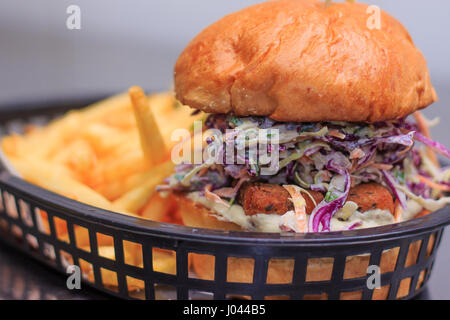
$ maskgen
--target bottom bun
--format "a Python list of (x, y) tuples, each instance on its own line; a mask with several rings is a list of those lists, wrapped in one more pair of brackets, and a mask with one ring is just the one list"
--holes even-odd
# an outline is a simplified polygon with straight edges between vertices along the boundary
[[(236, 231), (244, 231), (241, 227), (235, 223), (218, 220), (208, 208), (180, 195), (176, 195), (184, 225), (192, 227)], [(242, 258), (228, 257), (227, 282), (253, 283), (254, 260), (250, 258)], [(294, 259), (272, 259), (269, 263), (267, 277), (267, 284), (288, 284), (292, 282)], [(310, 258), (307, 265), (306, 282), (328, 281), (331, 279), (334, 262), (334, 258)], [(370, 254), (347, 257), (343, 279), (350, 279), (366, 277), (370, 259)], [(197, 254), (190, 256), (190, 262), (199, 279), (214, 280), (214, 256)], [(395, 271), (399, 251), (399, 247), (383, 251), (380, 262), (380, 270), (381, 274)], [(405, 263), (405, 268), (416, 264), (420, 248), (422, 242), (418, 241), (411, 244)], [(397, 294), (397, 298), (406, 297), (409, 293), (412, 279), (408, 278), (401, 281)], [(373, 291), (372, 300), (384, 300), (388, 298), (390, 286), (386, 285)], [(361, 300), (363, 290), (355, 292), (342, 292), (339, 297), (343, 300)], [(305, 295), (304, 299), (324, 300), (328, 299), (327, 293), (313, 295)], [(417, 288), (422, 286), (424, 279), (423, 271), (418, 279)], [(427, 254), (431, 253), (432, 245), (435, 239), (430, 239)], [(284, 297), (267, 297), (281, 300)], [(234, 295), (233, 297), (247, 298)]]

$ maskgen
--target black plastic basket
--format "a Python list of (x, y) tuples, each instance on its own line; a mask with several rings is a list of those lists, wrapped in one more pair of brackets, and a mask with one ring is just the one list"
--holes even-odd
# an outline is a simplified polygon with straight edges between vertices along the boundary
[[(430, 276), (444, 228), (450, 221), (450, 211), (449, 207), (421, 218), (398, 224), (363, 230), (305, 235), (232, 232), (199, 229), (141, 220), (92, 207), (60, 196), (28, 183), (3, 170), (0, 176), (0, 239), (67, 276), (66, 269), (68, 264), (89, 264), (93, 273), (93, 282), (85, 278), (84, 283), (112, 295), (123, 298), (150, 299), (218, 299), (237, 298), (266, 299), (275, 298), (306, 299), (311, 298), (334, 299), (346, 298), (361, 299), (372, 299), (375, 291), (377, 298), (394, 299), (408, 299), (417, 295), (425, 286)], [(58, 103), (9, 108), (0, 112), (2, 130), (9, 127), (12, 121), (25, 123), (33, 120), (36, 116), (49, 118), (62, 111), (88, 104), (93, 98), (64, 104), (64, 109), (58, 108)], [(367, 287), (368, 274), (363, 273), (357, 278), (346, 278), (348, 265), (352, 258), (364, 256), (367, 265), (381, 265), (387, 253), (395, 253), (395, 264), (381, 275), (381, 288), (374, 291)], [(237, 259), (252, 261), (253, 279), (248, 283), (231, 282), (227, 275), (227, 267), (231, 261)], [(176, 275), (154, 271), (153, 254), (155, 248), (173, 251), (176, 262)], [(207, 255), (213, 261), (214, 279), (201, 279), (189, 270), (189, 262), (192, 255)], [(291, 260), (291, 283), (267, 283), (271, 264), (279, 260)], [(326, 257), (329, 263), (328, 278), (320, 281), (310, 281), (308, 270), (311, 261)], [(99, 255), (97, 240), (98, 233), (112, 238), (115, 254), (114, 261)], [(137, 247), (143, 259), (143, 266), (131, 265), (124, 253), (124, 246), (132, 244)], [(78, 246), (74, 226), (83, 227), (89, 234), (90, 250), (83, 250)], [(67, 226), (69, 239), (61, 239), (56, 232), (56, 219)], [(50, 232), (46, 232), (40, 225), (39, 209), (47, 213)], [(102, 280), (106, 273), (117, 280), (117, 286), (104, 285)], [(140, 293), (133, 289), (131, 283), (140, 283), (143, 289)]]

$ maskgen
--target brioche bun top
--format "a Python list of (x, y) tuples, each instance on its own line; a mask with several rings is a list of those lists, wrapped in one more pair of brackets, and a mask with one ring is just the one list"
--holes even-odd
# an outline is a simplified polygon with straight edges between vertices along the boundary
[(233, 113), (238, 116), (266, 116), (279, 121), (311, 122), (328, 121), (373, 122), (399, 119), (438, 100), (431, 82), (425, 58), (415, 46), (407, 30), (394, 18), (381, 10), (381, 29), (368, 27), (368, 20), (374, 18), (375, 13), (369, 10), (367, 5), (356, 3), (336, 3), (326, 6), (324, 2), (316, 0), (280, 0), (255, 5), (227, 16), (202, 31), (181, 54), (175, 66), (175, 87), (177, 97), (182, 103), (209, 113)]

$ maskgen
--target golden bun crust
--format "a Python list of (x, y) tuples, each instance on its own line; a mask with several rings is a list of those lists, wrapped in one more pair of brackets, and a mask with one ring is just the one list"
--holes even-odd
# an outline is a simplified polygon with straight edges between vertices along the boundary
[(185, 197), (179, 194), (176, 194), (175, 197), (178, 203), (181, 217), (184, 225), (193, 227), (211, 229), (225, 230), (236, 231), (242, 231), (242, 229), (239, 225), (229, 222), (221, 221), (212, 215), (212, 212), (204, 206), (202, 204), (196, 203), (192, 200)]
[[(233, 223), (217, 220), (209, 209), (179, 194), (175, 196), (179, 204), (180, 212), (184, 225), (199, 228), (239, 231), (244, 231), (241, 227)], [(254, 263), (252, 259), (229, 257), (228, 262), (227, 282), (252, 283)], [(294, 260), (274, 260), (269, 264), (267, 282), (269, 284), (291, 284), (294, 265)], [(334, 262), (332, 258), (316, 258), (308, 260), (306, 279), (309, 282), (330, 280)], [(370, 260), (370, 255), (354, 256), (347, 260), (344, 275), (344, 279), (360, 278), (366, 276)], [(214, 257), (209, 255), (195, 255), (190, 258), (190, 262), (196, 274), (202, 279), (214, 280)], [(383, 251), (380, 263), (380, 274), (394, 271), (396, 266), (399, 248)], [(406, 267), (414, 265), (417, 260), (420, 248), (420, 242), (415, 242), (410, 245), (405, 264)], [(374, 290), (372, 300), (386, 300), (389, 293), (389, 285)], [(343, 300), (359, 300), (363, 297), (361, 292), (343, 292), (339, 298)], [(398, 299), (409, 295), (410, 282), (402, 282), (397, 293)], [(327, 299), (326, 295), (307, 295), (303, 299)], [(421, 274), (418, 281), (418, 287), (422, 285), (425, 275)], [(427, 254), (431, 254), (433, 239), (427, 249)], [(271, 297), (279, 300), (284, 297)]]
[(175, 67), (175, 87), (177, 97), (182, 103), (209, 113), (233, 113), (239, 116), (267, 116), (279, 121), (311, 122), (324, 121), (376, 122), (401, 118), (436, 101), (437, 95), (431, 83), (425, 59), (422, 54), (415, 46), (407, 30), (393, 17), (381, 11), (381, 29), (369, 29), (367, 24), (371, 14), (367, 12), (368, 5), (356, 3), (334, 3), (327, 7), (317, 0), (278, 0), (253, 6), (227, 16), (207, 28), (194, 38), (180, 56)]

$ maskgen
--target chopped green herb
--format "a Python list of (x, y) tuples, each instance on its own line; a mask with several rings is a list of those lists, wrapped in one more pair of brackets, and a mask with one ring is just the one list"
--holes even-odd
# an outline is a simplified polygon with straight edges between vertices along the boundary
[(237, 126), (241, 125), (243, 122), (240, 118), (232, 116), (228, 118), (228, 122), (236, 127)]
[(338, 195), (334, 193), (330, 190), (331, 191), (328, 191), (325, 197), (325, 201), (328, 203), (329, 203), (339, 198), (339, 196)]
[(401, 184), (406, 184), (406, 173), (403, 171), (402, 173), (400, 170), (396, 169), (393, 173), (395, 177), (399, 182)]
[(180, 174), (175, 174), (174, 177), (177, 181), (181, 181), (184, 177), (184, 175)]

